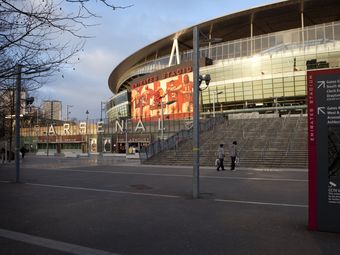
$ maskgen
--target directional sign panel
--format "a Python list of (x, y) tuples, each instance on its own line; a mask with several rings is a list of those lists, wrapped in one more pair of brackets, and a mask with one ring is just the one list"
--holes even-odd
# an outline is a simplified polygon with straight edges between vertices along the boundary
[(325, 70), (307, 71), (308, 105), (308, 133), (309, 155), (309, 229), (314, 230), (340, 232), (340, 69), (329, 69)]

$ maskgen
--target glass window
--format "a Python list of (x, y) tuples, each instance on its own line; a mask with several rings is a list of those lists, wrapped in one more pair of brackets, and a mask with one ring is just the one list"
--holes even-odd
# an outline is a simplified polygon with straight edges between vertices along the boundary
[(235, 49), (234, 47), (235, 57), (236, 58), (241, 56), (241, 50), (240, 47), (242, 45), (238, 42), (237, 41), (234, 45)]
[(246, 56), (248, 55), (247, 40), (243, 40), (241, 44), (241, 57)]
[(276, 37), (273, 35), (271, 35), (268, 37), (269, 41), (269, 48), (271, 48), (275, 46), (276, 44)]
[(256, 40), (255, 38), (255, 49), (254, 53), (257, 53), (261, 51), (261, 38), (257, 38)]
[(201, 49), (200, 52), (200, 56), (203, 57), (208, 57), (209, 51), (208, 53), (208, 48), (203, 48), (205, 49)]
[(219, 46), (215, 49), (217, 49), (216, 54), (216, 59), (222, 59), (222, 46)]
[(333, 38), (333, 27), (331, 26), (326, 26), (325, 29), (325, 39), (327, 40), (331, 40), (332, 42)]
[(228, 44), (224, 44), (226, 45), (223, 45), (223, 58), (226, 59), (228, 58)]
[(262, 93), (254, 93), (253, 98), (254, 100), (258, 99), (262, 99), (263, 97)]
[(249, 39), (248, 38), (247, 45), (247, 56), (251, 56), (251, 45), (252, 41)]
[(315, 33), (315, 29), (313, 28), (309, 28), (307, 31), (308, 41), (311, 41), (316, 39)]
[(229, 58), (233, 58), (234, 56), (234, 43), (229, 43), (228, 46), (228, 56)]
[(284, 91), (287, 92), (289, 92), (294, 91), (294, 87), (292, 86), (288, 86), (290, 87), (284, 87)]
[(282, 58), (282, 72), (290, 72), (294, 70), (294, 58), (292, 57), (288, 57), (290, 58)]
[(283, 82), (282, 78), (274, 78), (273, 80), (274, 86), (276, 86), (280, 85), (282, 88)]
[(244, 99), (249, 100), (253, 99), (253, 95), (252, 82), (245, 82), (243, 83), (244, 93)]
[(264, 91), (263, 98), (272, 98), (273, 96), (273, 95), (272, 91)]
[(242, 92), (238, 92), (236, 93), (235, 91), (235, 101), (237, 101), (244, 100), (243, 93)]
[(283, 95), (283, 90), (281, 89), (274, 89), (273, 96), (276, 97), (282, 97)]
[(284, 77), (284, 85), (286, 86), (287, 83), (291, 83), (295, 80), (294, 79), (293, 77)]
[(294, 96), (295, 95), (294, 91), (288, 92), (285, 91), (285, 96), (287, 97)]
[(236, 83), (235, 82), (234, 87), (235, 92), (243, 92), (243, 88), (242, 83)]
[(304, 92), (305, 94), (306, 90), (306, 86), (302, 85), (296, 85), (295, 87), (295, 91), (298, 92), (299, 91), (300, 92)]
[(295, 94), (298, 95), (306, 95), (306, 85), (300, 84), (302, 85), (296, 85), (295, 88)]
[(295, 86), (298, 87), (296, 86), (301, 86), (305, 87), (306, 85), (305, 81), (295, 81)]
[(336, 24), (334, 27), (334, 34), (335, 40), (340, 40), (340, 24)]
[(217, 95), (217, 102), (225, 102), (226, 100), (226, 96), (224, 92), (225, 91), (222, 91), (223, 93)]
[(262, 43), (261, 49), (262, 47), (262, 51), (268, 49), (269, 47), (268, 36), (263, 36), (261, 42), (262, 40), (261, 45)]
[(303, 76), (295, 76), (295, 82), (299, 81), (303, 81), (305, 84), (305, 78), (307, 77)]
[(316, 29), (316, 39), (319, 40), (324, 40), (324, 29), (323, 27), (319, 27), (317, 28)]
[(299, 43), (300, 41), (300, 31), (296, 31), (298, 32), (293, 32), (292, 35), (292, 42), (295, 43)]
[(283, 35), (281, 34), (276, 34), (275, 37), (275, 43), (276, 41), (275, 45), (279, 45), (283, 43)]
[(225, 88), (225, 90), (227, 94), (232, 93), (234, 93), (234, 89), (233, 84), (228, 84), (228, 87)]
[(210, 58), (215, 59), (216, 59), (216, 55), (217, 49), (216, 51), (216, 46), (212, 46), (214, 47), (210, 47), (210, 52), (211, 50), (210, 54)]

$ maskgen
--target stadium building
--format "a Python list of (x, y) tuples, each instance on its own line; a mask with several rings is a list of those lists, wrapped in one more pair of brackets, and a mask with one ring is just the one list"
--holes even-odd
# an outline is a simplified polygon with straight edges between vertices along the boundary
[[(193, 28), (197, 26), (200, 32), (200, 75), (210, 74), (211, 80), (209, 86), (202, 85), (200, 95), (200, 108), (201, 118), (206, 120), (213, 116), (222, 116), (230, 119), (238, 115), (261, 115), (270, 114), (278, 116), (295, 113), (307, 114), (307, 103), (306, 76), (307, 70), (316, 69), (335, 68), (340, 66), (340, 4), (338, 0), (293, 0), (278, 2), (230, 14), (180, 30), (148, 45), (123, 60), (111, 73), (108, 80), (109, 87), (114, 95), (106, 105), (107, 118), (96, 122), (65, 123), (58, 128), (48, 126), (37, 128), (36, 140), (48, 148), (53, 140), (55, 151), (62, 152), (67, 148), (74, 151), (100, 153), (125, 153), (138, 151), (153, 142), (168, 138), (180, 130), (191, 128), (193, 108), (192, 104), (193, 80)], [(64, 141), (64, 145), (57, 141)]]
[[(201, 34), (200, 59), (201, 57), (200, 75), (210, 74), (211, 80), (209, 87), (201, 91), (201, 114), (210, 115), (214, 112), (221, 114), (256, 111), (261, 112), (279, 111), (281, 113), (306, 111), (306, 71), (312, 69), (340, 67), (340, 3), (335, 0), (320, 1), (316, 0), (279, 1), (280, 2), (235, 13), (197, 24)], [(185, 96), (185, 89), (192, 89), (192, 72), (191, 63), (193, 56), (193, 27), (189, 27), (170, 35), (139, 50), (121, 62), (112, 72), (109, 78), (109, 87), (115, 95), (107, 106), (107, 113), (110, 119), (124, 118), (147, 118), (157, 116), (160, 102), (177, 101), (166, 107), (164, 114), (177, 114), (177, 118), (187, 118), (192, 110), (190, 96)], [(170, 93), (170, 86), (180, 87), (178, 92)], [(188, 77), (191, 84), (185, 88), (183, 84)]]

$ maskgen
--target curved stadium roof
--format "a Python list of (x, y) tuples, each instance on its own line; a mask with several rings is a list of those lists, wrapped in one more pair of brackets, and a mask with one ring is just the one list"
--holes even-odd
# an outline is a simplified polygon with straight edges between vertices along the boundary
[[(253, 36), (256, 36), (301, 27), (301, 13), (303, 10), (304, 18), (304, 27), (340, 20), (340, 0), (290, 0), (288, 1), (283, 1), (242, 11), (224, 16), (198, 24), (197, 27), (205, 34), (211, 33), (212, 37), (218, 38), (222, 38), (222, 42), (235, 40), (250, 37), (250, 24), (253, 23)], [(144, 47), (128, 57), (124, 60), (111, 72), (108, 82), (110, 90), (115, 94), (129, 87), (129, 81), (137, 77), (129, 77), (125, 80), (119, 82), (120, 78), (135, 66), (153, 60), (169, 55), (171, 51), (174, 37), (178, 37), (179, 47), (180, 52), (193, 49), (192, 30), (193, 26), (172, 34)]]

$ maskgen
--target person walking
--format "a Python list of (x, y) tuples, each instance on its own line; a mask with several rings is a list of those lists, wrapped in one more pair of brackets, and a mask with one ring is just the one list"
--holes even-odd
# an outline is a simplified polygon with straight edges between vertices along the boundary
[(20, 150), (22, 157), (23, 160), (27, 151), (27, 149), (23, 146)]
[(231, 169), (229, 170), (234, 171), (235, 169), (235, 163), (236, 159), (239, 155), (238, 149), (237, 146), (237, 142), (235, 141), (234, 140), (229, 149), (229, 153), (231, 160)]
[(225, 145), (221, 144), (220, 143), (220, 147), (218, 149), (217, 154), (218, 160), (217, 169), (215, 170), (219, 171), (220, 167), (223, 171), (225, 170), (224, 167), (224, 163), (223, 165), (225, 154), (223, 146)]

